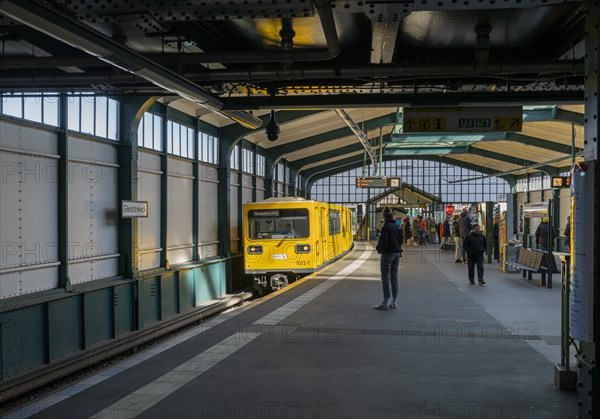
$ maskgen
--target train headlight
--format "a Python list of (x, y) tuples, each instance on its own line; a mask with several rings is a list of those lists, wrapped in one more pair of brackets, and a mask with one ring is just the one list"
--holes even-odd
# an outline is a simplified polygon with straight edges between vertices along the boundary
[(251, 245), (247, 247), (248, 254), (262, 254), (263, 252), (263, 247), (260, 245)]
[(310, 245), (306, 244), (299, 244), (295, 245), (295, 252), (298, 254), (303, 254), (310, 253)]

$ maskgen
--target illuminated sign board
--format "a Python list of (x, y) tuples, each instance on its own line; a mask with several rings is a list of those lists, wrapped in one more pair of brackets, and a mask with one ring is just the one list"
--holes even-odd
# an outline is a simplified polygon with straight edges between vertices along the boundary
[(368, 178), (356, 178), (356, 188), (378, 188), (397, 187), (401, 187), (401, 182), (399, 178), (370, 177)]
[(522, 130), (523, 119), (521, 106), (498, 107), (491, 106), (487, 107), (403, 107), (403, 133), (436, 132), (508, 132), (517, 132)]
[(551, 187), (554, 188), (565, 188), (570, 187), (570, 177), (566, 176), (553, 176), (551, 179)]

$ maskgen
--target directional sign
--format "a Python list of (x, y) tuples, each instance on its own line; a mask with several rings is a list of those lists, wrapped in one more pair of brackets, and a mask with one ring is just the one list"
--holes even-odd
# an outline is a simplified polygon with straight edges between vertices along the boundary
[(399, 178), (369, 177), (371, 178), (356, 178), (356, 188), (377, 188), (396, 187), (400, 187), (401, 183)]
[(482, 132), (509, 131), (513, 132), (522, 130), (522, 107), (517, 106), (509, 107), (445, 107), (403, 108), (403, 129), (404, 133), (429, 132)]

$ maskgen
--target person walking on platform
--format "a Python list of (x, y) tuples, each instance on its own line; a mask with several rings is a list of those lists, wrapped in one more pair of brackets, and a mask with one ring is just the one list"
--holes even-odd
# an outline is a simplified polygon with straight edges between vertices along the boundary
[(415, 244), (421, 244), (420, 233), (420, 225), (417, 217), (414, 217), (412, 222), (411, 231), (414, 245)]
[(380, 262), (381, 279), (383, 291), (383, 298), (382, 302), (373, 308), (377, 310), (397, 309), (398, 279), (398, 268), (402, 250), (401, 248), (403, 240), (402, 232), (395, 222), (393, 217), (393, 213), (391, 209), (385, 207), (383, 214), (385, 222), (382, 227), (380, 236), (376, 248), (377, 252), (381, 255)]
[[(537, 248), (543, 251), (548, 251), (548, 235), (550, 228), (547, 217), (543, 217), (541, 222), (538, 226), (535, 232), (536, 244)], [(551, 230), (552, 235), (551, 236), (551, 240), (555, 236), (553, 227)]]
[(403, 219), (402, 230), (403, 237), (404, 241), (404, 244), (407, 244), (411, 236), (410, 218), (408, 216)]
[(440, 249), (445, 250), (447, 245), (449, 244), (450, 238), (450, 216), (448, 215), (444, 221), (442, 225), (442, 236)]
[(422, 215), (418, 215), (417, 218), (419, 226), (419, 234), (420, 240), (422, 245), (425, 245), (427, 240), (427, 224)]
[(474, 284), (474, 277), (475, 265), (477, 265), (477, 272), (479, 285), (485, 285), (484, 276), (484, 254), (487, 248), (487, 244), (486, 237), (481, 232), (478, 224), (473, 224), (471, 231), (464, 240), (463, 247), (468, 259), (468, 278), (470, 284)]
[(468, 213), (464, 210), (460, 215), (460, 217), (458, 221), (459, 225), (460, 233), (460, 237), (463, 242), (463, 248), (460, 256), (463, 262), (463, 263), (467, 263), (464, 246), (464, 241), (467, 236), (471, 231), (472, 227), (470, 218), (468, 217)]
[(452, 236), (454, 240), (455, 244), (455, 263), (462, 263), (461, 256), (463, 252), (462, 239), (460, 236), (460, 229), (458, 221), (458, 215), (453, 216), (452, 229)]

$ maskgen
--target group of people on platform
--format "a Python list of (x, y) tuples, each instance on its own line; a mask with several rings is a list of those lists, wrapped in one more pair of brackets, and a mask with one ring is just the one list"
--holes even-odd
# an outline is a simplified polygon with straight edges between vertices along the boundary
[[(397, 309), (398, 281), (398, 268), (402, 250), (402, 245), (409, 241), (405, 237), (418, 238), (420, 243), (424, 244), (427, 236), (440, 234), (431, 217), (426, 222), (421, 215), (415, 216), (411, 226), (409, 217), (404, 218), (402, 225), (394, 217), (393, 211), (389, 208), (385, 208), (383, 212), (383, 222), (376, 249), (381, 256), (380, 261), (381, 280), (383, 289), (383, 301), (374, 307), (377, 310)], [(481, 233), (479, 225), (471, 223), (464, 211), (460, 219), (450, 228), (449, 215), (442, 226), (442, 237), (448, 238), (451, 230), (465, 236), (463, 240), (456, 240), (457, 252), (461, 251), (465, 253), (468, 266), (468, 276), (470, 284), (474, 284), (474, 276), (475, 266), (477, 266), (478, 281), (481, 286), (485, 284), (484, 278), (483, 255), (486, 251), (487, 245), (485, 236)], [(427, 231), (429, 221), (431, 221), (430, 232)], [(437, 243), (433, 239), (430, 243)], [(419, 235), (414, 234), (416, 230)]]
[[(393, 211), (389, 208), (385, 208), (383, 212), (383, 222), (376, 249), (381, 255), (380, 266), (384, 297), (382, 302), (373, 308), (380, 310), (397, 309), (396, 301), (398, 290), (398, 266), (402, 250), (402, 245), (413, 244), (423, 245), (427, 243), (438, 243), (438, 237), (442, 250), (447, 250), (453, 238), (454, 244), (454, 253), (455, 263), (468, 263), (468, 279), (470, 284), (475, 284), (475, 268), (477, 268), (477, 277), (479, 285), (484, 285), (484, 255), (487, 251), (487, 240), (479, 225), (472, 222), (466, 210), (453, 216), (447, 215), (443, 223), (438, 223), (430, 216), (426, 221), (421, 214), (413, 218), (412, 223), (408, 216), (402, 219), (394, 219)], [(557, 236), (555, 229), (549, 230), (548, 218), (542, 218), (541, 222), (536, 229), (535, 235), (537, 248), (544, 251), (548, 250), (548, 241)], [(494, 259), (499, 260), (499, 229), (498, 218), (494, 216), (492, 235), (493, 239)], [(564, 234), (569, 247), (570, 229), (570, 219), (568, 219)]]
[(411, 244), (424, 245), (427, 243), (438, 243), (438, 239), (440, 232), (440, 225), (431, 217), (425, 219), (422, 215), (418, 215), (413, 218), (412, 223), (408, 216), (402, 220), (398, 219), (395, 223), (401, 227), (403, 235), (403, 244)]

